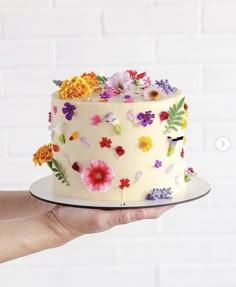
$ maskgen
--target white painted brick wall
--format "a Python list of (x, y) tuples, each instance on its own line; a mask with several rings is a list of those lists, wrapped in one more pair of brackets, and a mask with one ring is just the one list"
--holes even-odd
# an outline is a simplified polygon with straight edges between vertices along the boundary
[(5, 68), (30, 67), (48, 67), (52, 65), (53, 59), (53, 54), (52, 41), (43, 39), (0, 39), (0, 68)]
[[(221, 3), (209, 2), (211, 3), (206, 3), (204, 11), (204, 31), (208, 33), (217, 33), (215, 34), (224, 33), (231, 34), (236, 32), (236, 28), (235, 9), (235, 2), (236, 1), (232, 0), (227, 2), (227, 4), (226, 5), (224, 1), (221, 1)], [(219, 19), (223, 19), (223, 21), (219, 21)]]
[(50, 10), (46, 9), (34, 10), (29, 9), (22, 11), (6, 12), (4, 15), (4, 30), (3, 34), (7, 37), (30, 36), (53, 36), (95, 36), (99, 34), (100, 30), (100, 9), (83, 8), (78, 10), (70, 9), (63, 10), (65, 9)]
[[(106, 9), (104, 13), (104, 19), (105, 33), (108, 35), (137, 35), (137, 32), (142, 35), (170, 34), (177, 33), (177, 34), (194, 33), (198, 32), (200, 29), (200, 11), (199, 6), (195, 5), (188, 5), (159, 5), (155, 8), (151, 7), (148, 8), (144, 7), (135, 9), (135, 13), (133, 7), (128, 8), (114, 8)], [(149, 21), (145, 21), (143, 15), (147, 15), (150, 19)]]
[[(128, 67), (137, 64), (152, 64), (155, 60), (155, 42), (152, 38), (146, 37), (124, 38), (126, 37), (113, 38), (109, 38), (106, 37), (102, 38), (98, 38), (71, 39), (62, 39), (57, 40), (58, 63), (59, 67), (72, 66), (72, 67), (94, 63), (94, 67), (104, 65), (118, 65), (121, 63), (127, 63)], [(99, 54), (96, 53), (97, 49), (99, 49)], [(76, 57), (71, 57), (71, 55), (76, 55)], [(95, 46), (97, 48), (94, 50)]]
[[(33, 181), (50, 173), (47, 167), (34, 167), (32, 163), (32, 154), (41, 143), (48, 142), (49, 136), (47, 117), (50, 107), (50, 95), (55, 89), (52, 79), (62, 79), (87, 71), (94, 70), (99, 73), (110, 74), (116, 71), (131, 68), (148, 71), (151, 76), (157, 78), (168, 78), (173, 85), (181, 88), (186, 96), (189, 105), (190, 115), (186, 153), (187, 163), (198, 171), (199, 175), (208, 179), (212, 185), (212, 191), (209, 196), (197, 201), (177, 206), (159, 219), (135, 223), (131, 225), (117, 227), (104, 233), (85, 236), (60, 248), (45, 251), (0, 265), (1, 286), (14, 287), (48, 286), (63, 287), (70, 285), (95, 286), (206, 287), (232, 287), (236, 285), (235, 273), (236, 269), (236, 228), (234, 222), (236, 214), (236, 192), (235, 169), (236, 147), (235, 79), (236, 75), (236, 20), (235, 15), (236, 1), (232, 0), (54, 0), (0, 0), (0, 190), (27, 189)], [(228, 152), (219, 152), (214, 143), (219, 136), (227, 136), (232, 143)]]

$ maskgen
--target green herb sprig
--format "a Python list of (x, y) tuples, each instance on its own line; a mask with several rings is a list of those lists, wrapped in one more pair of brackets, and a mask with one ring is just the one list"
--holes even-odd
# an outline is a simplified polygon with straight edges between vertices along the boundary
[(178, 131), (177, 127), (182, 126), (183, 116), (186, 113), (183, 111), (181, 111), (181, 109), (184, 103), (185, 98), (182, 98), (177, 105), (175, 104), (171, 107), (170, 107), (168, 112), (169, 114), (169, 116), (167, 120), (167, 124), (165, 127), (164, 134), (169, 133), (170, 133), (171, 130)]
[(54, 172), (55, 172), (55, 175), (60, 182), (61, 180), (63, 184), (64, 183), (68, 186), (70, 186), (69, 182), (68, 182), (66, 177), (65, 174), (65, 173), (60, 163), (56, 160), (52, 158), (53, 159), (49, 162), (47, 162), (48, 165), (50, 169)]

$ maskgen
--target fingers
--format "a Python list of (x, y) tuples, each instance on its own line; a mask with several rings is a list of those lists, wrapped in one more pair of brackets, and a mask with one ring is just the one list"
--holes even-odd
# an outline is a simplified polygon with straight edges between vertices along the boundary
[(158, 218), (168, 210), (174, 207), (176, 205), (169, 205), (165, 206), (151, 208), (147, 208), (146, 211), (147, 215), (147, 219), (156, 219)]
[(127, 224), (136, 221), (146, 219), (154, 219), (158, 218), (164, 213), (168, 210), (174, 207), (174, 205), (170, 205), (168, 206), (159, 207), (151, 208), (133, 209), (119, 210), (107, 211), (105, 212), (109, 212), (105, 215), (108, 216), (108, 223), (111, 227), (116, 225)]

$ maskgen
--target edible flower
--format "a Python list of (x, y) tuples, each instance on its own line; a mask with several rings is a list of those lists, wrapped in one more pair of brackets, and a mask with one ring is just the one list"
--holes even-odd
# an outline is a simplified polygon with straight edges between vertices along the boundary
[(70, 119), (71, 121), (74, 114), (74, 109), (75, 111), (76, 107), (68, 102), (66, 102), (65, 104), (64, 102), (64, 107), (62, 109), (63, 114), (65, 114), (66, 119), (70, 121)]
[(59, 94), (59, 98), (64, 99), (86, 98), (88, 98), (91, 94), (93, 90), (91, 87), (92, 84), (87, 82), (86, 79), (81, 77), (76, 76), (74, 77), (73, 77), (69, 80), (64, 80), (61, 85), (60, 87)]
[(151, 138), (147, 136), (143, 136), (139, 138), (139, 148), (144, 152), (146, 152), (153, 148), (153, 143)]
[(115, 73), (112, 77), (108, 78), (106, 82), (105, 83), (105, 88), (114, 95), (117, 95), (123, 92), (124, 91), (128, 88), (131, 81), (131, 78), (129, 73), (128, 72), (125, 72), (121, 73)]
[(146, 125), (151, 125), (153, 123), (153, 119), (155, 119), (155, 114), (150, 111), (146, 111), (145, 113), (140, 113), (137, 115), (137, 119), (141, 120), (140, 121), (140, 124), (144, 127), (148, 126)]
[(33, 155), (33, 161), (35, 165), (39, 165), (40, 167), (43, 163), (47, 163), (51, 161), (53, 156), (52, 144), (50, 143), (51, 144), (41, 146)]
[(122, 184), (119, 185), (120, 189), (124, 189), (126, 187), (127, 189), (130, 185), (130, 180), (127, 178), (122, 178), (124, 179), (120, 179), (120, 183)]
[(115, 174), (112, 168), (107, 165), (104, 161), (98, 160), (93, 160), (90, 165), (90, 166), (84, 168), (81, 173), (81, 178), (83, 182), (86, 186), (89, 192), (107, 192), (110, 187), (115, 176)]

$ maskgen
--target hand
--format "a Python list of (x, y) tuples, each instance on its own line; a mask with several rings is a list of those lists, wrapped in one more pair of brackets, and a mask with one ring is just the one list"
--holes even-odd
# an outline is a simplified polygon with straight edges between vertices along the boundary
[(107, 210), (67, 207), (58, 205), (47, 213), (48, 219), (54, 224), (50, 224), (56, 234), (60, 237), (59, 239), (60, 245), (79, 236), (86, 234), (100, 232), (107, 230), (117, 225), (123, 224), (127, 224), (136, 221), (146, 219), (154, 219), (159, 218), (162, 214), (168, 210), (173, 207), (173, 205), (169, 206), (157, 207), (152, 208), (130, 209)]

